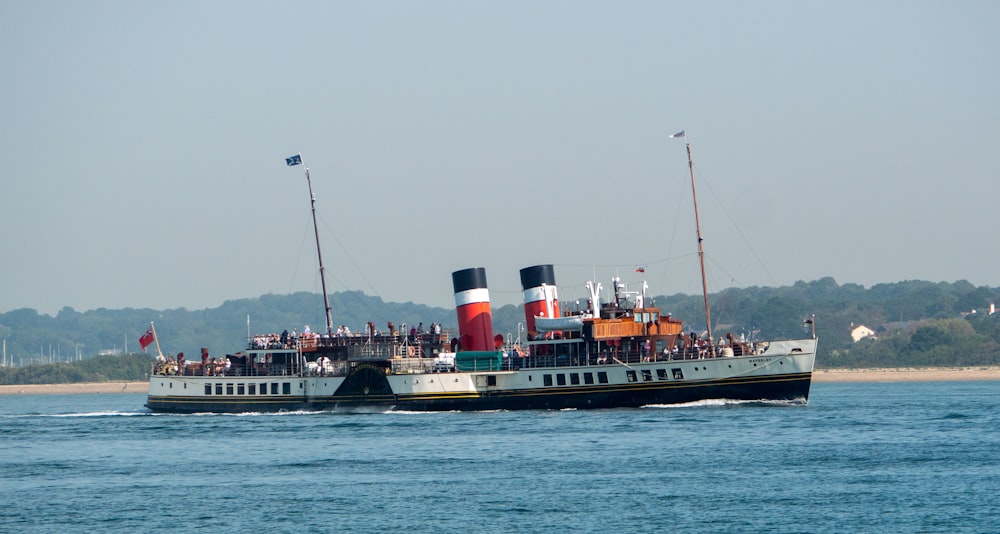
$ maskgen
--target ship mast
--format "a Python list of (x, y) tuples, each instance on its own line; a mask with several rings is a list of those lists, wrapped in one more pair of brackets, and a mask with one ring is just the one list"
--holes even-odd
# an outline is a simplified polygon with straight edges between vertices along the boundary
[[(305, 171), (309, 192), (311, 209), (319, 266), (319, 270), (325, 307), (327, 334), (332, 336), (332, 319), (331, 308), (327, 291), (325, 279), (325, 271), (322, 260), (316, 215), (315, 202), (315, 196), (312, 190), (311, 183), (310, 170), (306, 166)], [(286, 159), (287, 166), (292, 166), (302, 164), (301, 154), (297, 154)]]
[(305, 170), (309, 191), (312, 216), (313, 221), (320, 275), (326, 314), (326, 318), (327, 334), (332, 336), (332, 317), (325, 279), (325, 272), (322, 259), (316, 216), (315, 201), (315, 197), (312, 191), (310, 173), (308, 167)]
[(672, 138), (683, 137), (685, 141), (689, 167), (694, 208), (698, 248), (698, 254), (700, 265), (707, 333), (708, 337), (710, 355), (715, 357), (715, 349), (712, 331), (711, 320), (704, 260), (703, 241), (700, 225), (696, 192), (693, 168), (693, 163), (690, 144), (684, 131), (683, 130), (675, 134), (671, 135)]

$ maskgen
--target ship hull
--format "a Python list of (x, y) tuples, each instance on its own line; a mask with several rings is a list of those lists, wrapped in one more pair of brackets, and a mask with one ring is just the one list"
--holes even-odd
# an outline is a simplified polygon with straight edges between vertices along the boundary
[(750, 401), (779, 401), (807, 403), (811, 382), (811, 374), (777, 376), (752, 380), (725, 380), (662, 385), (651, 387), (629, 386), (598, 391), (586, 390), (497, 391), (470, 396), (466, 395), (439, 396), (432, 398), (417, 396), (362, 397), (358, 398), (293, 397), (263, 401), (253, 398), (216, 399), (163, 396), (151, 396), (145, 406), (153, 411), (168, 413), (236, 413), (302, 411), (326, 411), (359, 412), (395, 410), (424, 411), (468, 411), (562, 409), (603, 409), (691, 403), (711, 399)]
[(204, 412), (226, 413), (329, 410), (347, 412), (399, 410), (424, 411), (447, 411), (622, 408), (689, 403), (713, 399), (807, 403), (817, 340), (777, 342), (767, 354), (741, 357), (657, 361), (626, 364), (568, 366), (499, 371), (426, 373), (385, 375), (375, 366), (365, 366), (345, 377), (230, 377), (152, 376), (147, 408), (157, 412), (189, 413)]

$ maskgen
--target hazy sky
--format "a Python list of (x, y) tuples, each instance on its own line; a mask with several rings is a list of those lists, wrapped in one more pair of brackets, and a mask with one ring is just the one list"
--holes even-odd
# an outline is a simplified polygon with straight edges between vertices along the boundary
[(312, 175), (330, 291), (359, 290), (393, 301), (452, 306), (451, 271), (485, 266), (494, 305), (519, 302), (521, 267), (552, 262), (564, 302), (583, 297), (582, 282), (595, 276), (605, 284), (616, 273), (633, 286), (645, 277), (653, 294), (700, 291), (685, 143), (668, 135), (684, 128), (692, 145), (711, 290), (758, 285), (775, 286), (832, 276), (840, 283), (871, 284), (913, 279), (1000, 286), (1000, 254), (995, 231), (1000, 211), (1000, 3), (992, 1), (678, 2), (471, 2), (144, 2), (0, 1), (0, 180), (0, 312), (26, 307), (50, 314), (62, 309), (216, 307), (228, 299), (319, 289), (304, 167), (287, 167), (283, 158), (300, 151)]

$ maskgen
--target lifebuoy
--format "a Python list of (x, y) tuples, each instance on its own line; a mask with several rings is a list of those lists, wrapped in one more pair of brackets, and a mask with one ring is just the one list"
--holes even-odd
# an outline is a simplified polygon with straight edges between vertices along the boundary
[(410, 346), (408, 346), (407, 349), (407, 356), (409, 356), (411, 357), (415, 355), (415, 351), (414, 347)]

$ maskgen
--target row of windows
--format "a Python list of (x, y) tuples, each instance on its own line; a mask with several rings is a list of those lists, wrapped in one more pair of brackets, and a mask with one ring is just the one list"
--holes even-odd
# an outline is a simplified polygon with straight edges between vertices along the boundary
[(258, 383), (243, 384), (245, 383), (230, 383), (226, 384), (218, 383), (212, 384), (207, 382), (204, 386), (204, 395), (213, 395), (214, 388), (214, 395), (267, 395), (269, 390), (271, 395), (279, 395), (279, 385), (282, 394), (287, 395), (291, 394), (291, 382), (272, 382), (270, 383), (260, 383), (258, 388)]
[[(579, 385), (581, 382), (581, 373), (568, 373), (569, 385)], [(583, 384), (588, 385), (594, 384), (594, 373), (588, 372), (582, 372)], [(555, 384), (560, 386), (567, 385), (567, 374), (555, 374)], [(635, 370), (627, 370), (626, 373), (628, 382), (638, 382), (639, 376)], [(597, 383), (604, 384), (608, 384), (608, 376), (605, 371), (596, 372), (597, 376)], [(642, 381), (648, 382), (653, 380), (652, 370), (640, 370)], [(669, 380), (667, 370), (665, 369), (656, 369), (656, 376), (657, 380)], [(670, 370), (673, 379), (680, 380), (684, 378), (681, 368), (675, 368)], [(553, 386), (553, 375), (546, 373), (543, 377), (543, 382), (544, 386)]]
[[(652, 370), (641, 370), (641, 377), (643, 382), (648, 382), (653, 380), (652, 374)], [(638, 382), (638, 377), (637, 372), (634, 370), (627, 370), (626, 374), (628, 382)], [(656, 369), (657, 380), (668, 380), (667, 371), (666, 369)], [(681, 368), (671, 369), (673, 379), (679, 380), (683, 379), (683, 374)]]
[[(568, 373), (569, 377), (569, 383), (572, 385), (580, 385), (581, 373)], [(587, 385), (595, 384), (593, 372), (583, 372), (583, 383)], [(598, 383), (604, 384), (608, 384), (608, 376), (606, 371), (596, 372)], [(567, 374), (560, 373), (555, 375), (556, 384), (561, 386), (567, 384)], [(553, 375), (546, 373), (543, 377), (543, 382), (544, 386), (553, 386)]]

